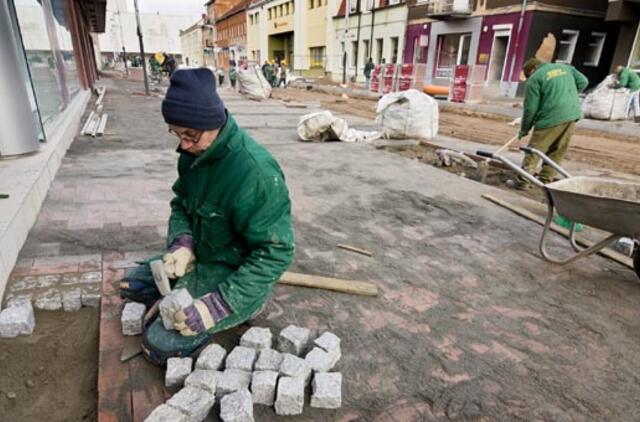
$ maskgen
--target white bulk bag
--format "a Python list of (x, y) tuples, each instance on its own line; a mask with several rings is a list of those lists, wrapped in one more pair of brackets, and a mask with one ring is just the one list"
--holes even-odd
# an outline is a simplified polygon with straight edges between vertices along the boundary
[(386, 94), (378, 101), (376, 122), (380, 126), (385, 137), (399, 139), (411, 138), (416, 139), (433, 139), (437, 135), (439, 116), (437, 100), (427, 95), (414, 89)]

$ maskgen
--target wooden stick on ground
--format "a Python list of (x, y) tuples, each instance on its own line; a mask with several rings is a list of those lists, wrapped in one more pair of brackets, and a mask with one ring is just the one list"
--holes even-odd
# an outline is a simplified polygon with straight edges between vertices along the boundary
[(364, 255), (371, 257), (373, 253), (367, 250), (348, 245), (344, 244), (337, 244), (337, 247), (346, 250)]
[(290, 272), (285, 272), (280, 279), (279, 283), (283, 284), (306, 287), (313, 288), (317, 288), (352, 294), (368, 296), (377, 296), (378, 292), (377, 286), (373, 283), (361, 281), (338, 279), (334, 278), (317, 276)]
[[(502, 200), (488, 194), (484, 194), (482, 197), (513, 212), (518, 215), (543, 226), (544, 226), (546, 219), (528, 210)], [(597, 253), (619, 263), (633, 269), (633, 264), (632, 259), (624, 255), (606, 248)], [(551, 226), (551, 230), (568, 238), (570, 234), (569, 229), (564, 228), (552, 222)], [(588, 247), (593, 246), (594, 242), (576, 237), (576, 242), (583, 247)]]

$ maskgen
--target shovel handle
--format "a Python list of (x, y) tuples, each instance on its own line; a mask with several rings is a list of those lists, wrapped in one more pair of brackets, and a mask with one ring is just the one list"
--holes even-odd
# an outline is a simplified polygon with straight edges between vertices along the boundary
[(517, 135), (512, 138), (496, 151), (495, 150), (494, 154), (498, 154), (510, 146), (511, 144), (519, 139)]

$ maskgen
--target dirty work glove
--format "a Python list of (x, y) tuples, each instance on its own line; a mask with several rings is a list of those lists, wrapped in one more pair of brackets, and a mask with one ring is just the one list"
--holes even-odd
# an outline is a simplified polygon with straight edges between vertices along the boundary
[(176, 312), (174, 317), (175, 321), (174, 328), (179, 331), (182, 336), (194, 336), (207, 331), (214, 327), (217, 322), (223, 319), (231, 313), (230, 309), (218, 291), (208, 294), (198, 299), (194, 300), (193, 304), (186, 307), (180, 311)]
[(168, 277), (173, 279), (182, 277), (193, 269), (193, 263), (195, 260), (195, 256), (193, 253), (193, 238), (189, 235), (181, 235), (177, 237), (169, 248), (167, 253), (163, 257), (164, 266)]
[(527, 133), (522, 132), (524, 131), (519, 131), (518, 134), (518, 140), (521, 140), (527, 136)]

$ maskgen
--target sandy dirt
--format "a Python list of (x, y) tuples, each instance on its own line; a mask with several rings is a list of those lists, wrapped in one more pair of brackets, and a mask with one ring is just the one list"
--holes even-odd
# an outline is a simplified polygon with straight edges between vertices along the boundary
[[(602, 168), (630, 174), (640, 175), (640, 137), (632, 138), (578, 129), (573, 139), (565, 159), (585, 163)], [(502, 145), (518, 132), (516, 128), (507, 124), (513, 119), (489, 113), (481, 113), (447, 107), (441, 107), (439, 126), (439, 133), (464, 140), (495, 145)], [(291, 88), (287, 89), (274, 89), (273, 97), (277, 99), (291, 99), (301, 102), (320, 102), (322, 106), (334, 111), (353, 114), (363, 117), (374, 119), (376, 102), (372, 100), (350, 98), (346, 102), (333, 95), (315, 91), (305, 91), (300, 89)]]
[(50, 422), (77, 421), (94, 421), (96, 417), (97, 352), (98, 336), (98, 310), (94, 308), (85, 308), (73, 313), (37, 311), (36, 316), (37, 323), (35, 333), (31, 336), (12, 339), (3, 339), (0, 346), (0, 421), (46, 421)]

